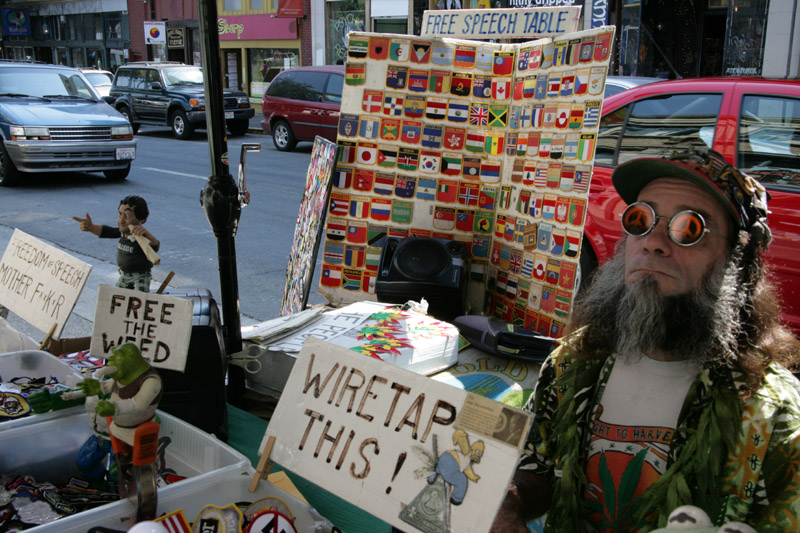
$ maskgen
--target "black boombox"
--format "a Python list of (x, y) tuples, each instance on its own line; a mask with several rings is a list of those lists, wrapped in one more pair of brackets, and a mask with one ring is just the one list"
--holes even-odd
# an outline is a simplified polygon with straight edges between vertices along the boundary
[(458, 241), (429, 238), (410, 237), (406, 238), (385, 237), (376, 283), (376, 293), (379, 301), (389, 303), (405, 303), (410, 300), (419, 301), (423, 298), (428, 302), (428, 313), (441, 320), (449, 321), (466, 312), (469, 264), (468, 250), (466, 244)]

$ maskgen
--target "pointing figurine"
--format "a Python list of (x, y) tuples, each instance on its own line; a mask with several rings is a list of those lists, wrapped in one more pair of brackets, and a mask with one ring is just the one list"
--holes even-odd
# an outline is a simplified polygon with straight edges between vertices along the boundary
[(157, 253), (160, 243), (143, 225), (149, 216), (149, 210), (146, 202), (142, 197), (132, 195), (122, 199), (119, 203), (117, 228), (94, 223), (87, 212), (84, 219), (74, 215), (73, 219), (79, 222), (79, 229), (90, 232), (101, 238), (119, 238), (116, 258), (120, 274), (116, 287), (149, 292), (150, 288), (152, 265), (160, 263)]

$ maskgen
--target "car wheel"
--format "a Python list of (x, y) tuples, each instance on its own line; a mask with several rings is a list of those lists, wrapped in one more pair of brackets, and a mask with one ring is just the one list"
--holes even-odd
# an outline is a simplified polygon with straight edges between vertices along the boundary
[(122, 105), (118, 110), (129, 122), (131, 124), (134, 134), (138, 133), (139, 128), (139, 124), (134, 124), (131, 120), (131, 113), (129, 107)]
[(228, 122), (228, 128), (232, 136), (242, 136), (246, 134), (249, 128), (249, 121), (245, 119), (243, 120), (233, 120)]
[(129, 174), (131, 168), (131, 164), (129, 163), (123, 168), (119, 169), (115, 169), (103, 171), (103, 174), (108, 178), (112, 180), (123, 180), (127, 178)]
[(19, 182), (21, 173), (14, 164), (5, 148), (4, 144), (0, 143), (0, 186), (12, 186)]
[(275, 123), (272, 129), (273, 142), (276, 148), (280, 151), (292, 151), (296, 145), (297, 141), (288, 123), (284, 120), (280, 120)]
[(179, 109), (172, 113), (170, 122), (173, 133), (176, 138), (183, 140), (189, 139), (192, 135), (194, 131), (194, 128), (187, 118), (186, 114), (183, 110)]

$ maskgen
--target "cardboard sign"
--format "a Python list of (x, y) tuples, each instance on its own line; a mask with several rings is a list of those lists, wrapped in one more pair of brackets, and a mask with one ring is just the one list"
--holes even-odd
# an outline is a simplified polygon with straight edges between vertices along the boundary
[(530, 425), (530, 416), (522, 411), (314, 338), (308, 338), (295, 364), (270, 422), (262, 446), (271, 435), (276, 439), (269, 459), (404, 531), (488, 531), (505, 494)]
[(449, 10), (424, 10), (421, 32), (421, 37), (446, 37), (466, 39), (484, 39), (531, 38), (575, 32), (578, 28), (581, 6), (570, 6), (566, 7), (542, 7), (522, 9), (516, 8), (501, 9)]
[(140, 349), (142, 355), (153, 367), (162, 368), (183, 372), (185, 367), (192, 326), (193, 303), (187, 299), (120, 288), (111, 286), (101, 285), (98, 291), (97, 304), (90, 349), (90, 353), (96, 357), (107, 357), (114, 346), (129, 342), (136, 344)]
[(0, 263), (0, 303), (41, 331), (47, 332), (56, 324), (52, 337), (58, 339), (75, 304), (91, 272), (91, 266), (48, 244), (15, 228)]

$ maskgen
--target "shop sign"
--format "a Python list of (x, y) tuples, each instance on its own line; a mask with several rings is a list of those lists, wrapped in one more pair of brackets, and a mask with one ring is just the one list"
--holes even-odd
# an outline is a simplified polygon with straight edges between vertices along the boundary
[(276, 15), (278, 17), (302, 18), (304, 14), (302, 3), (302, 0), (278, 0), (278, 7)]
[(53, 328), (52, 338), (59, 339), (64, 326), (91, 272), (91, 266), (48, 244), (15, 228), (0, 262), (0, 299), (5, 307), (41, 331), (46, 332)]
[(473, 10), (428, 10), (423, 13), (422, 30), (421, 37), (446, 37), (470, 39), (503, 38), (531, 38), (549, 36), (577, 31), (581, 7), (581, 6), (492, 9), (488, 10), (479, 9)]
[(260, 449), (272, 444), (267, 458), (403, 531), (488, 531), (505, 494), (530, 425), (529, 413), (390, 364), (394, 355), (386, 352), (381, 359), (308, 336), (291, 372), (269, 424)]
[(167, 42), (168, 48), (185, 48), (185, 28), (182, 27), (178, 28), (167, 28)]
[(17, 9), (3, 8), (2, 13), (4, 34), (8, 36), (32, 36), (30, 21), (30, 14), (28, 9)]
[(591, 28), (595, 28), (607, 25), (609, 20), (609, 4), (608, 0), (593, 0), (591, 7)]
[(166, 22), (162, 21), (143, 21), (143, 25), (145, 38), (145, 43), (149, 45), (158, 44), (166, 44)]
[(508, 0), (508, 8), (548, 7), (571, 6), (579, 5), (583, 5), (583, 0)]
[(246, 40), (267, 39), (271, 40), (280, 39), (298, 39), (296, 20), (291, 18), (273, 18), (268, 15), (239, 15), (233, 16), (219, 17), (217, 27), (220, 40)]
[(136, 344), (144, 358), (154, 367), (175, 370), (183, 372), (186, 362), (192, 327), (193, 303), (189, 299), (153, 293), (148, 293), (105, 285), (101, 285), (98, 291), (97, 302), (90, 349), (90, 353), (98, 357), (106, 357), (111, 354), (111, 348), (128, 342)]

